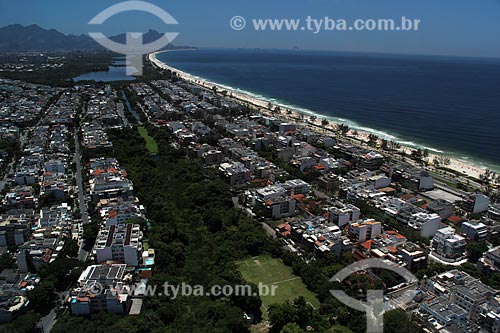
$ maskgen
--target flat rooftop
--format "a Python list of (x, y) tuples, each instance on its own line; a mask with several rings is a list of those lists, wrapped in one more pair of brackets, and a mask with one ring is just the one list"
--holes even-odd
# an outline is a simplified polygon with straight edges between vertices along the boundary
[(430, 198), (434, 200), (442, 199), (451, 203), (454, 203), (462, 200), (462, 198), (460, 197), (440, 189), (434, 189), (436, 190), (428, 191), (427, 192), (420, 194), (422, 195)]

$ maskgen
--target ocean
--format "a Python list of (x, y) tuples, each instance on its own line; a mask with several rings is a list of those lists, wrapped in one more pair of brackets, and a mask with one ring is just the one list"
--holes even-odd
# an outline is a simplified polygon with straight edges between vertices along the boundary
[(284, 50), (200, 49), (157, 54), (157, 59), (173, 67), (204, 79), (246, 92), (263, 99), (310, 114), (347, 124), (352, 128), (374, 133), (380, 137), (398, 141), (407, 146), (427, 148), (432, 152), (445, 153), (466, 161), (500, 171), (500, 59), (486, 59), (374, 54), (359, 54), (322, 51)]

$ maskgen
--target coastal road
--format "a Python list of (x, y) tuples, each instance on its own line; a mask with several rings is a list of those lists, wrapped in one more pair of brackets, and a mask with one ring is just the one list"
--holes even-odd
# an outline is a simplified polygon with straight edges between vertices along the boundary
[[(85, 199), (83, 183), (82, 174), (83, 170), (81, 162), (81, 154), (79, 137), (78, 136), (79, 128), (75, 128), (74, 134), (75, 146), (75, 154), (74, 159), (76, 166), (76, 172), (75, 176), (78, 189), (78, 198), (79, 208), (81, 215), (82, 224), (84, 225), (90, 222), (89, 221), (87, 207)], [(85, 245), (84, 241), (80, 247), (78, 260), (85, 261), (88, 255), (88, 251), (84, 249)]]

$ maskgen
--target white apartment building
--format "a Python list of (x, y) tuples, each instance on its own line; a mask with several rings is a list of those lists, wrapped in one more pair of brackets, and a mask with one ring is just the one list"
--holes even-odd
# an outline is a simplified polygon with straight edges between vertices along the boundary
[(441, 218), (438, 214), (432, 213), (420, 212), (411, 215), (408, 221), (408, 226), (415, 229), (415, 230), (419, 231), (422, 237), (430, 237), (434, 236), (440, 225)]
[(138, 224), (120, 224), (107, 228), (102, 228), (98, 235), (94, 249), (95, 250), (96, 260), (99, 263), (105, 262), (109, 260), (116, 261), (132, 266), (138, 266), (140, 257), (142, 254), (142, 233)]
[(341, 228), (350, 222), (356, 221), (360, 219), (361, 212), (359, 208), (351, 204), (343, 205), (344, 204), (339, 204), (330, 208), (329, 209), (329, 223), (335, 224)]
[(436, 232), (432, 240), (432, 254), (436, 255), (440, 259), (444, 261), (452, 263), (461, 260), (465, 258), (465, 254), (466, 246), (465, 238), (455, 233), (454, 229), (450, 227), (445, 227), (447, 228), (440, 229)]
[(349, 224), (349, 238), (354, 242), (364, 242), (373, 238), (381, 234), (382, 232), (382, 227), (381, 223), (372, 219), (367, 220), (353, 223)]

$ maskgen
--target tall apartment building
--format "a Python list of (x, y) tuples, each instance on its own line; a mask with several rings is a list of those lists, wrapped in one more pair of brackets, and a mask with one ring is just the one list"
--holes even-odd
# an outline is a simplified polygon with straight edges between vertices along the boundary
[(360, 209), (353, 205), (349, 204), (345, 205), (339, 202), (334, 206), (329, 209), (329, 223), (333, 223), (340, 227), (344, 226), (350, 222), (354, 222), (360, 219), (361, 212)]
[(407, 263), (407, 267), (410, 271), (414, 272), (426, 267), (427, 263), (427, 254), (424, 249), (419, 246), (415, 244), (410, 242), (406, 242), (399, 250), (399, 252), (402, 256), (403, 261)]
[(123, 314), (127, 314), (131, 305), (131, 299), (126, 290), (126, 284), (124, 280), (126, 264), (114, 264), (112, 265), (93, 265), (88, 267), (83, 271), (78, 280), (78, 287), (72, 290), (69, 295), (69, 303), (72, 315), (87, 315), (104, 311), (114, 313)]
[(120, 262), (132, 266), (138, 266), (140, 258), (142, 254), (142, 233), (140, 230), (140, 226), (136, 224), (118, 224), (118, 225), (101, 229), (96, 240), (96, 244), (94, 248), (97, 262), (102, 263), (108, 261), (108, 260)]
[(465, 258), (466, 243), (464, 237), (456, 234), (454, 229), (450, 227), (446, 227), (437, 231), (432, 240), (432, 244), (433, 254), (437, 254), (438, 258), (448, 262), (455, 262)]
[(381, 223), (372, 219), (362, 221), (349, 224), (349, 238), (354, 242), (363, 242), (371, 239), (381, 234), (382, 232), (382, 227)]
[(461, 233), (466, 237), (475, 241), (483, 241), (487, 239), (488, 237), (489, 232), (487, 227), (485, 224), (478, 222), (469, 221), (467, 222), (462, 223), (461, 229)]
[(474, 193), (476, 194), (471, 194), (463, 203), (463, 209), (468, 212), (473, 214), (480, 213), (487, 211), (490, 202), (490, 198), (480, 193)]

